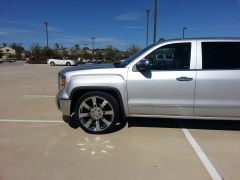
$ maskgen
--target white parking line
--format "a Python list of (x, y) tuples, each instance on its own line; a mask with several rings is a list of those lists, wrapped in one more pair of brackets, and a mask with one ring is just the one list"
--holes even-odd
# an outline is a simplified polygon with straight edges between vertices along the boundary
[(33, 98), (54, 98), (57, 96), (47, 95), (22, 95), (22, 97)]
[(18, 72), (5, 71), (1, 71), (0, 74), (16, 74)]
[(63, 121), (61, 120), (24, 120), (10, 119), (0, 119), (0, 122), (16, 122), (31, 123), (63, 123)]
[(206, 155), (203, 151), (200, 146), (196, 141), (188, 130), (184, 128), (182, 128), (182, 130), (185, 136), (192, 147), (196, 153), (203, 164), (207, 170), (209, 174), (213, 180), (223, 180), (223, 178), (221, 176), (217, 171)]

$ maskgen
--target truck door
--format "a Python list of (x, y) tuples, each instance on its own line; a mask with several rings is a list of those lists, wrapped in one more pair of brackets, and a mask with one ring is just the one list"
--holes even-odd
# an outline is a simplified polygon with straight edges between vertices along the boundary
[(129, 69), (127, 86), (128, 92), (128, 104), (130, 114), (151, 115), (158, 115), (176, 116), (180, 115), (185, 116), (192, 116), (193, 114), (194, 95), (196, 74), (195, 68), (196, 56), (196, 41), (191, 41), (187, 42), (182, 42), (163, 45), (151, 52), (144, 59), (150, 60), (150, 70), (146, 72), (140, 72), (133, 69)]
[(195, 102), (195, 106), (194, 110), (196, 116), (217, 117), (235, 117), (240, 118), (240, 42), (234, 41), (236, 42), (231, 41), (219, 42), (206, 41), (204, 42), (198, 42), (198, 55), (197, 66), (200, 70), (197, 71), (196, 91)]

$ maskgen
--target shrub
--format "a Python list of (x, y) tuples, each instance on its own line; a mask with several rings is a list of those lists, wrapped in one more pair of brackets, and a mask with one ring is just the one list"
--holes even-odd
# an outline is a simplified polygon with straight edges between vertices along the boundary
[(47, 58), (32, 57), (30, 57), (28, 61), (27, 59), (27, 63), (32, 64), (47, 64)]

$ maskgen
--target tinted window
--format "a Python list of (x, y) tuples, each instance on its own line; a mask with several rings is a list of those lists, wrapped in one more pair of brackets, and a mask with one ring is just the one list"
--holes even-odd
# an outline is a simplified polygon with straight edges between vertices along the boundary
[(203, 63), (202, 61), (203, 67), (201, 68), (206, 69), (235, 69), (240, 68), (240, 43), (238, 42), (203, 42), (202, 45), (202, 53)]
[(191, 43), (175, 43), (177, 44), (172, 44), (161, 47), (157, 49), (145, 57), (146, 60), (147, 58), (150, 62), (151, 66), (151, 70), (178, 70), (189, 69), (190, 67), (190, 61), (191, 47)]

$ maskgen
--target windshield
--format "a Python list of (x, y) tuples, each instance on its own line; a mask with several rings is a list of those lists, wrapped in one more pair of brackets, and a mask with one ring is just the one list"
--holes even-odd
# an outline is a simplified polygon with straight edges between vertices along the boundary
[(139, 56), (144, 53), (155, 45), (156, 44), (153, 44), (149, 46), (131, 56), (122, 62), (121, 63), (118, 67), (122, 67), (121, 68), (125, 67), (133, 61)]

